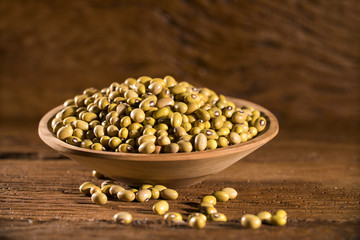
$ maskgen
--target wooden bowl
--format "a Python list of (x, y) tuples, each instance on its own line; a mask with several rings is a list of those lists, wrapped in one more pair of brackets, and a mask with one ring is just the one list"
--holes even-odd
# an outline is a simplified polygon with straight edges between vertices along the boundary
[(41, 139), (48, 145), (60, 153), (76, 161), (92, 170), (96, 170), (106, 176), (132, 186), (138, 186), (145, 183), (154, 184), (162, 184), (171, 187), (182, 187), (192, 185), (200, 182), (208, 177), (221, 171), (230, 166), (268, 142), (277, 135), (279, 128), (277, 119), (270, 111), (254, 103), (240, 99), (226, 97), (240, 107), (247, 105), (253, 106), (263, 113), (267, 119), (267, 127), (263, 132), (254, 138), (246, 142), (219, 149), (187, 153), (169, 153), (153, 154), (125, 153), (101, 151), (96, 151), (73, 146), (58, 139), (52, 132), (50, 124), (52, 119), (64, 106), (59, 106), (53, 109), (43, 116), (39, 124), (38, 132)]

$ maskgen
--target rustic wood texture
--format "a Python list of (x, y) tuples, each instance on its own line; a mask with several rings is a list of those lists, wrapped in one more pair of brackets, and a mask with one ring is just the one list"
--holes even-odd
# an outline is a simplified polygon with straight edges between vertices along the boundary
[(8, 104), (1, 104), (1, 119), (10, 121), (14, 118), (38, 119), (51, 108), (80, 92), (86, 87), (92, 86), (102, 88), (114, 81), (122, 81), (126, 78), (144, 75), (157, 76), (173, 75), (176, 79), (189, 81), (200, 86), (206, 85), (228, 95), (254, 101), (274, 111), (282, 122), (286, 123), (290, 120), (303, 121), (331, 121), (323, 118), (324, 114), (330, 119), (340, 116), (354, 128), (358, 125), (352, 119), (359, 119), (359, 99), (360, 27), (359, 5), (356, 0), (286, 1), (281, 2), (265, 0), (251, 1), (125, 1), (105, 0), (65, 2), (60, 0), (50, 1), (43, 0), (27, 3), (16, 1), (0, 1), (0, 101)]
[[(0, 235), (6, 239), (19, 239), (25, 236), (29, 239), (61, 239), (65, 237), (83, 239), (100, 236), (104, 239), (122, 238), (131, 239), (158, 239), (162, 238), (181, 239), (187, 238), (200, 239), (237, 239), (241, 238), (262, 239), (287, 239), (291, 238), (304, 239), (357, 239), (360, 235), (358, 228), (360, 220), (360, 182), (358, 148), (357, 144), (325, 143), (278, 138), (271, 142), (229, 168), (200, 184), (178, 190), (180, 196), (178, 200), (170, 202), (170, 209), (182, 213), (185, 217), (188, 212), (196, 211), (196, 204), (202, 196), (225, 186), (235, 187), (240, 193), (237, 198), (226, 203), (217, 203), (218, 210), (226, 214), (229, 219), (228, 223), (209, 223), (205, 230), (193, 230), (184, 225), (169, 225), (163, 222), (161, 217), (153, 214), (150, 209), (155, 200), (145, 203), (123, 203), (113, 199), (103, 206), (92, 205), (90, 198), (83, 195), (77, 190), (82, 182), (90, 180), (100, 185), (101, 181), (91, 177), (89, 170), (70, 160), (9, 159), (0, 161), (0, 210)], [(263, 226), (260, 230), (248, 230), (241, 228), (239, 221), (244, 213), (256, 213), (263, 210), (274, 211), (281, 208), (289, 213), (289, 221), (286, 227)], [(111, 220), (114, 213), (124, 210), (129, 211), (134, 215), (135, 223), (131, 226), (125, 227), (114, 224)]]
[[(81, 1), (41, 0), (28, 2), (19, 0), (0, 1), (0, 239), (87, 239), (91, 238), (112, 239), (306, 239), (360, 239), (360, 201), (360, 70), (360, 4), (355, 0), (308, 0), (274, 1), (267, 0), (245, 1), (226, 0), (220, 1), (132, 1), (102, 0)], [(171, 203), (171, 210), (177, 210), (184, 214), (195, 210), (195, 204), (201, 196), (225, 186), (235, 187), (240, 193), (238, 198), (225, 204), (219, 204), (217, 208), (228, 216), (229, 223), (209, 223), (204, 230), (195, 231), (184, 225), (174, 226), (166, 224), (150, 212), (152, 202), (127, 204), (112, 200), (106, 206), (97, 206), (78, 192), (79, 183), (90, 180), (101, 183), (91, 177), (88, 169), (48, 148), (37, 136), (38, 121), (47, 111), (90, 86), (102, 88), (113, 82), (143, 75), (164, 76), (168, 74), (199, 86), (207, 86), (221, 93), (255, 102), (267, 108), (276, 115), (280, 123), (280, 134), (272, 141), (229, 168), (200, 184), (179, 190), (180, 200)], [(242, 229), (239, 222), (242, 214), (268, 210), (273, 211), (284, 208), (289, 214), (289, 224), (283, 228), (264, 226), (257, 231)], [(125, 227), (112, 223), (111, 218), (118, 210), (127, 210), (132, 212), (136, 221), (132, 226)]]

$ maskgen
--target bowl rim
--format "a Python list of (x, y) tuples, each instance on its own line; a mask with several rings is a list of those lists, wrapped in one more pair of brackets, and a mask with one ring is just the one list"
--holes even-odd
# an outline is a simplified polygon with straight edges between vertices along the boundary
[(169, 153), (151, 154), (131, 153), (127, 153), (104, 151), (97, 151), (83, 148), (71, 145), (57, 138), (50, 128), (51, 121), (58, 111), (60, 111), (64, 106), (60, 105), (47, 112), (40, 120), (38, 128), (38, 133), (43, 142), (60, 153), (65, 154), (78, 155), (102, 159), (117, 159), (122, 161), (126, 160), (131, 161), (154, 161), (158, 162), (167, 161), (180, 161), (197, 160), (209, 158), (209, 156), (214, 157), (220, 157), (226, 155), (233, 154), (250, 150), (254, 150), (269, 141), (276, 136), (279, 130), (279, 126), (277, 118), (267, 109), (255, 103), (245, 100), (237, 98), (226, 96), (228, 100), (233, 101), (237, 106), (237, 102), (241, 102), (244, 106), (248, 105), (254, 107), (264, 114), (267, 119), (268, 127), (267, 125), (267, 130), (254, 138), (244, 143), (237, 144), (222, 148), (218, 148), (213, 150), (199, 151), (187, 153)]

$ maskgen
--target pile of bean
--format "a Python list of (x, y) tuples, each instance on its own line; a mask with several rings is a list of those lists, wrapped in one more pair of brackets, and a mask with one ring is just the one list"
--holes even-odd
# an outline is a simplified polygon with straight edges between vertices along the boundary
[(52, 130), (60, 140), (72, 145), (95, 150), (134, 153), (168, 153), (201, 151), (214, 149), (248, 141), (256, 136), (265, 129), (267, 123), (260, 111), (251, 106), (238, 107), (224, 96), (206, 88), (197, 88), (186, 82), (177, 82), (171, 75), (163, 78), (152, 78), (143, 76), (137, 79), (129, 78), (122, 83), (112, 83), (109, 87), (100, 90), (93, 88), (84, 89), (83, 93), (65, 101), (63, 109), (56, 114), (51, 123)]
[[(153, 186), (149, 184), (144, 184), (138, 189), (126, 189), (119, 185), (117, 185), (111, 180), (105, 180), (100, 187), (91, 182), (84, 182), (79, 188), (80, 192), (88, 196), (91, 196), (91, 200), (96, 204), (102, 205), (107, 203), (108, 197), (116, 198), (124, 202), (130, 202), (135, 201), (142, 202), (146, 202), (152, 199), (164, 199), (158, 201), (153, 205), (152, 210), (157, 215), (164, 215), (164, 220), (169, 222), (184, 223), (182, 215), (177, 212), (169, 212), (170, 206), (167, 200), (176, 200), (178, 197), (178, 193), (174, 189), (170, 189), (162, 185), (157, 185)], [(226, 187), (218, 191), (216, 191), (211, 195), (207, 195), (202, 198), (199, 205), (199, 212), (194, 212), (188, 215), (188, 225), (193, 228), (200, 229), (206, 226), (207, 221), (223, 222), (227, 222), (227, 218), (225, 214), (218, 212), (215, 206), (218, 202), (225, 202), (236, 198), (238, 194), (234, 188)], [(278, 210), (274, 215), (266, 211), (261, 212), (257, 215), (249, 214), (242, 216), (241, 221), (241, 225), (246, 228), (256, 229), (261, 227), (262, 223), (277, 226), (284, 226), (287, 222), (287, 213), (283, 210)], [(119, 212), (114, 215), (114, 221), (123, 224), (130, 224), (133, 218), (131, 214), (127, 212)], [(93, 170), (93, 176), (100, 178), (105, 177)]]
[(178, 198), (178, 194), (174, 189), (169, 189), (162, 185), (156, 185), (154, 186), (147, 184), (142, 185), (139, 189), (134, 188), (126, 189), (110, 180), (107, 180), (102, 183), (100, 187), (91, 182), (84, 182), (79, 188), (80, 192), (81, 192), (88, 196), (91, 196), (91, 200), (96, 204), (102, 205), (107, 203), (108, 197), (116, 198), (124, 202), (131, 202), (135, 200), (139, 202), (146, 202), (151, 199), (156, 199), (160, 198), (168, 200), (174, 200)]

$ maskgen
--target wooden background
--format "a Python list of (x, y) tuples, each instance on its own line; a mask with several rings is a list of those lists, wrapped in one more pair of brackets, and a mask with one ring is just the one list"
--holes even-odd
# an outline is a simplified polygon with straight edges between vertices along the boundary
[(156, 1), (75, 1), (69, 2), (40, 0), (29, 3), (18, 1), (0, 1), (0, 46), (1, 116), (1, 120), (26, 119), (36, 121), (49, 109), (90, 86), (104, 87), (115, 81), (122, 81), (128, 77), (173, 75), (176, 79), (189, 81), (200, 86), (208, 86), (228, 95), (245, 98), (263, 105), (274, 111), (283, 123), (290, 121), (334, 121), (329, 119), (347, 120), (351, 126), (357, 125), (354, 120), (359, 118), (359, 60), (360, 56), (359, 5), (356, 0), (338, 1), (247, 1)]
[[(360, 220), (359, 196), (360, 88), (360, 3), (355, 0), (306, 0), (272, 1), (268, 0), (244, 1), (128, 1), (108, 0), (80, 1), (40, 0), (36, 1), (0, 0), (0, 229), (0, 238), (20, 238), (28, 235), (33, 238), (41, 236), (61, 238), (69, 224), (80, 221), (79, 225), (72, 225), (69, 237), (80, 231), (86, 239), (85, 229), (92, 228), (100, 232), (99, 226), (108, 230), (108, 237), (114, 237), (113, 226), (106, 221), (113, 212), (108, 209), (103, 216), (95, 205), (86, 216), (75, 212), (78, 205), (71, 201), (77, 197), (76, 187), (83, 180), (89, 180), (88, 171), (77, 164), (62, 157), (42, 143), (37, 136), (37, 123), (44, 113), (90, 86), (102, 88), (115, 81), (122, 81), (128, 77), (173, 75), (178, 81), (188, 81), (198, 86), (208, 86), (220, 93), (253, 101), (271, 110), (280, 120), (280, 133), (276, 139), (231, 169), (196, 187), (183, 190), (185, 194), (192, 194), (201, 188), (209, 190), (227, 183), (245, 190), (247, 194), (231, 207), (241, 206), (238, 213), (228, 213), (232, 221), (229, 228), (209, 227), (215, 238), (230, 228), (228, 238), (255, 236), (251, 231), (236, 232), (231, 226), (238, 227), (239, 213), (245, 213), (247, 207), (250, 211), (287, 207), (293, 215), (292, 224), (285, 230), (266, 228), (255, 235), (279, 238), (302, 236), (359, 238), (360, 234), (355, 230)], [(183, 237), (189, 234), (187, 228), (173, 229), (159, 225), (153, 218), (142, 214), (138, 217), (153, 219), (141, 236), (156, 237), (160, 230), (165, 232), (160, 236)], [(54, 198), (64, 200), (64, 206), (47, 198), (43, 206), (54, 211), (55, 219), (37, 216), (36, 193), (61, 190)], [(21, 186), (39, 189), (25, 194)], [(271, 191), (277, 191), (280, 200), (272, 202), (275, 196)], [(201, 238), (202, 234), (192, 233), (188, 236)], [(72, 210), (72, 215), (63, 210), (63, 206)], [(311, 200), (309, 204), (304, 204), (301, 199)], [(57, 175), (64, 175), (65, 179), (59, 180)], [(135, 226), (129, 232), (139, 232)], [(316, 213), (313, 218), (305, 213)]]

